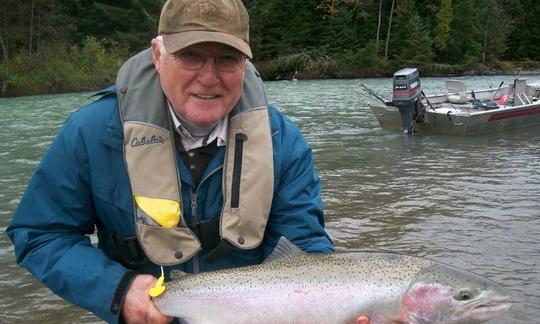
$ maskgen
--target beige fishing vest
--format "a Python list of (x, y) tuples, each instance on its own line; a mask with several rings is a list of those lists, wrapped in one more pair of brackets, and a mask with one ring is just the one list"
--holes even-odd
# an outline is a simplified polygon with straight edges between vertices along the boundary
[[(145, 253), (152, 262), (161, 265), (173, 265), (187, 261), (201, 250), (201, 244), (182, 216), (182, 206), (180, 174), (177, 168), (174, 138), (166, 99), (160, 86), (159, 75), (155, 70), (149, 48), (128, 60), (119, 71), (116, 83), (119, 104), (124, 133), (124, 156), (132, 191), (137, 237)], [(249, 62), (245, 74), (242, 96), (229, 117), (228, 139), (223, 170), (222, 188), (224, 204), (220, 218), (220, 237), (236, 249), (253, 249), (262, 242), (271, 206), (273, 193), (273, 152), (269, 116), (262, 81)]]

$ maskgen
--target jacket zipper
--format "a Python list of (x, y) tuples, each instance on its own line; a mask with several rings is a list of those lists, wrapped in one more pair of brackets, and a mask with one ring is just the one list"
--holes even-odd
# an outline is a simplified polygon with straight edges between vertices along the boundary
[[(213, 174), (222, 168), (222, 166), (221, 166), (212, 171), (212, 172), (202, 179), (197, 187), (194, 192), (192, 188), (190, 188), (190, 193), (192, 221), (195, 222), (199, 221), (198, 209), (197, 198), (199, 189), (202, 183), (207, 179)], [(193, 273), (199, 273), (200, 271), (200, 256), (198, 253), (193, 259), (192, 263), (193, 265)]]
[[(198, 222), (197, 205), (197, 193), (198, 187), (195, 192), (194, 192), (192, 188), (190, 188), (191, 209), (192, 218), (194, 222)], [(200, 261), (198, 253), (193, 259), (192, 266), (193, 264), (193, 273), (199, 273), (200, 271)]]

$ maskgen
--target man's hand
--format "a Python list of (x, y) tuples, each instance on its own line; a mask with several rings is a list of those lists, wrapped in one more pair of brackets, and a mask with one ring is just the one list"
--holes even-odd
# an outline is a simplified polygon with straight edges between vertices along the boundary
[(354, 324), (369, 324), (369, 318), (366, 316), (360, 316), (356, 319), (356, 323)]
[(148, 294), (148, 290), (154, 285), (157, 280), (156, 278), (150, 275), (137, 275), (129, 288), (125, 298), (122, 310), (122, 315), (126, 323), (133, 324), (152, 323), (163, 324), (171, 322), (173, 318), (162, 315), (156, 307)]

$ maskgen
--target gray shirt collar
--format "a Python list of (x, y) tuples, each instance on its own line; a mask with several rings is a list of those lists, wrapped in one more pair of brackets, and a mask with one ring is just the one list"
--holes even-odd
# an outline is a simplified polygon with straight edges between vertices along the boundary
[(180, 136), (182, 143), (183, 148), (188, 151), (204, 146), (212, 142), (217, 139), (217, 146), (225, 146), (227, 143), (228, 115), (221, 119), (212, 131), (206, 136), (193, 136), (182, 124), (180, 120), (174, 111), (169, 101), (168, 105), (169, 111), (172, 118), (175, 130)]

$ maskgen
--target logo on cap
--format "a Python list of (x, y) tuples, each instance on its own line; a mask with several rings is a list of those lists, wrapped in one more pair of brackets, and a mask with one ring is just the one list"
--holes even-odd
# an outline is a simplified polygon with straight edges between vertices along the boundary
[[(234, 10), (229, 3), (222, 1), (211, 1), (204, 0), (191, 3), (185, 8), (184, 13), (188, 16), (199, 19), (207, 21), (213, 21), (217, 20), (220, 16), (224, 18), (232, 18), (234, 15)], [(218, 11), (218, 9), (215, 2), (219, 2), (220, 7)]]

